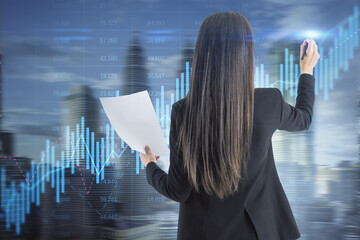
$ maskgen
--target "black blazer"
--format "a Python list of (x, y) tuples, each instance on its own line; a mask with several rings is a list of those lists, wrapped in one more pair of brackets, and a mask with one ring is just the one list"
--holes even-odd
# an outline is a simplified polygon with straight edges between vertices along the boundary
[(146, 176), (148, 183), (164, 196), (180, 203), (178, 226), (178, 239), (210, 240), (243, 239), (240, 224), (246, 210), (255, 227), (257, 235), (259, 240), (284, 239), (296, 239), (300, 237), (300, 233), (284, 190), (278, 176), (274, 161), (272, 145), (272, 135), (276, 130), (299, 131), (309, 129), (312, 120), (313, 106), (315, 97), (314, 92), (315, 78), (309, 74), (301, 74), (299, 78), (297, 95), (295, 107), (285, 102), (283, 96), (278, 88), (255, 88), (253, 137), (251, 155), (248, 165), (248, 180), (243, 180), (239, 186), (240, 190), (231, 197), (221, 200), (214, 195), (210, 196), (201, 191), (200, 194), (191, 189), (187, 176), (182, 167), (182, 153), (173, 148), (177, 138), (177, 126), (176, 121), (181, 121), (181, 112), (184, 99), (179, 100), (172, 105), (170, 135), (170, 167), (167, 175), (155, 162), (150, 162), (146, 168)]

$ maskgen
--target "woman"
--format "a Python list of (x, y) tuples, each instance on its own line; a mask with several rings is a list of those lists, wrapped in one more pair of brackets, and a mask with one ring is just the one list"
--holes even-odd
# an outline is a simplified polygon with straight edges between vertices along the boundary
[(254, 42), (252, 26), (244, 16), (233, 11), (210, 14), (202, 23), (197, 38), (193, 61), (190, 88), (187, 96), (173, 104), (171, 114), (170, 145), (170, 166), (167, 174), (157, 166), (156, 161), (159, 157), (154, 155), (148, 145), (145, 146), (146, 154), (140, 153), (141, 160), (146, 167), (146, 175), (148, 183), (164, 196), (180, 203), (178, 230), (178, 239), (214, 239), (219, 240), (232, 239), (298, 239), (300, 234), (289, 203), (278, 177), (273, 155), (271, 137), (276, 130), (297, 131), (309, 129), (312, 119), (315, 80), (313, 76), (313, 70), (320, 56), (315, 41), (305, 40), (300, 47), (300, 57), (306, 41), (309, 45), (304, 59), (300, 60), (301, 74), (299, 78), (297, 95), (295, 107), (285, 102), (282, 93), (276, 88), (254, 88)]

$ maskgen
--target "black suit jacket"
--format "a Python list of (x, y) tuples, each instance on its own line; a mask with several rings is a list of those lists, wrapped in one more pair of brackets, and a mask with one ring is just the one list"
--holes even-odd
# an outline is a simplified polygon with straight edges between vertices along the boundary
[(312, 120), (313, 106), (315, 97), (314, 92), (315, 78), (309, 74), (301, 74), (299, 78), (297, 95), (295, 107), (285, 102), (280, 90), (276, 88), (255, 88), (253, 137), (251, 155), (248, 165), (248, 180), (242, 180), (239, 186), (239, 191), (232, 196), (222, 200), (218, 199), (215, 195), (209, 196), (203, 191), (197, 193), (191, 188), (187, 178), (187, 174), (182, 167), (183, 162), (181, 152), (174, 148), (177, 137), (177, 122), (181, 121), (182, 115), (182, 106), (184, 99), (179, 100), (173, 104), (171, 113), (170, 142), (170, 167), (167, 175), (155, 162), (150, 162), (146, 168), (146, 175), (148, 183), (164, 196), (180, 203), (178, 226), (178, 239), (210, 240), (243, 239), (240, 223), (244, 217), (244, 210), (248, 213), (255, 227), (257, 235), (260, 240), (283, 239), (296, 239), (301, 236), (287, 198), (281, 183), (275, 166), (271, 139), (273, 134), (276, 130), (299, 131), (309, 129)]

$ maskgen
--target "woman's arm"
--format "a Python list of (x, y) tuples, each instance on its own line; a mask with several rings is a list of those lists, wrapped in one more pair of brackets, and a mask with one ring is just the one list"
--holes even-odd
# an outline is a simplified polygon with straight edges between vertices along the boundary
[(156, 189), (159, 193), (168, 198), (178, 202), (184, 202), (189, 196), (191, 192), (191, 187), (187, 179), (187, 175), (184, 171), (183, 166), (183, 161), (174, 147), (177, 139), (176, 126), (176, 108), (174, 103), (171, 112), (171, 121), (169, 142), (170, 148), (170, 165), (169, 170), (167, 175), (155, 162), (149, 162), (146, 167), (146, 176), (148, 183)]
[(283, 96), (281, 92), (278, 88), (275, 88), (278, 94), (280, 101), (280, 105), (281, 107), (278, 128), (280, 130), (293, 131), (297, 131), (308, 130), (312, 121), (313, 109), (314, 102), (315, 98), (314, 85), (315, 87), (315, 78), (309, 74), (304, 73), (299, 76), (298, 88), (295, 107), (289, 104), (285, 101)]

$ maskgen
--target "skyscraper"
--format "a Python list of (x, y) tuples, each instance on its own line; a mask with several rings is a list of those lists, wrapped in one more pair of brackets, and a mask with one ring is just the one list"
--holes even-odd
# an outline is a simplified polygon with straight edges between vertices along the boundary
[[(121, 206), (121, 215), (127, 217), (128, 229), (145, 223), (141, 220), (142, 217), (146, 218), (149, 213), (148, 204), (148, 195), (150, 188), (146, 180), (145, 173), (145, 169), (140, 169), (139, 173), (136, 172), (136, 159), (139, 153), (128, 147), (123, 153), (120, 159), (116, 163), (116, 172), (121, 173), (121, 177), (117, 175), (119, 182), (115, 195)], [(126, 65), (124, 75), (125, 77), (120, 89), (121, 95), (125, 95), (149, 89), (149, 85), (143, 48), (141, 47), (138, 34), (139, 33), (135, 32), (128, 48), (126, 59)], [(118, 227), (123, 229), (122, 223), (118, 221)], [(122, 150), (119, 143), (115, 143), (118, 145), (118, 149)]]
[[(0, 155), (4, 156), (12, 157), (14, 156), (13, 147), (13, 133), (11, 132), (6, 132), (2, 127), (2, 120), (3, 116), (2, 114), (3, 110), (2, 89), (3, 76), (2, 75), (3, 60), (3, 56), (4, 55), (0, 54)], [(13, 168), (14, 172), (13, 174), (9, 174), (10, 178), (13, 177), (19, 180), (23, 180), (22, 176), (20, 177), (16, 176), (18, 173), (18, 169), (15, 164), (15, 162), (9, 159), (9, 160), (2, 158), (0, 158), (0, 166), (6, 167), (8, 171), (10, 169), (8, 168)], [(21, 163), (28, 167), (30, 162), (30, 159), (26, 158), (20, 158), (19, 156), (19, 163)], [(27, 171), (27, 168), (23, 169)]]
[(63, 125), (71, 127), (69, 132), (76, 131), (76, 125), (81, 123), (81, 117), (84, 117), (84, 126), (89, 128), (93, 132), (99, 132), (99, 100), (94, 97), (93, 90), (89, 86), (85, 85), (77, 85), (70, 88), (70, 95), (65, 97), (63, 103), (64, 116), (63, 121)]
[(137, 32), (131, 36), (134, 36), (128, 48), (126, 59), (126, 65), (125, 69), (124, 80), (120, 86), (120, 95), (125, 95), (149, 89), (149, 83), (147, 77), (147, 73), (145, 63), (144, 51), (140, 44), (139, 38)]
[[(99, 186), (94, 180), (94, 168), (91, 163), (91, 159), (86, 157), (87, 149), (91, 152), (95, 149), (85, 145), (89, 135), (94, 135), (94, 142), (98, 142), (105, 135), (100, 132), (99, 123), (99, 107), (100, 101), (95, 97), (91, 88), (86, 85), (77, 85), (70, 88), (70, 94), (63, 99), (63, 131), (62, 135), (66, 136), (59, 147), (54, 145), (55, 149), (56, 161), (62, 160), (62, 154), (64, 157), (65, 185), (65, 191), (61, 194), (59, 203), (56, 199), (55, 188), (47, 184), (46, 189), (41, 202), (42, 223), (41, 236), (47, 238), (52, 237), (59, 238), (72, 237), (76, 238), (85, 237), (90, 240), (90, 236), (97, 236), (101, 225), (99, 221), (99, 216), (93, 204), (98, 202), (99, 197), (110, 190), (105, 186)], [(90, 184), (92, 184), (91, 194), (88, 193)], [(93, 157), (100, 153), (98, 151), (93, 153)], [(50, 168), (54, 166), (50, 165)]]
[(3, 114), (2, 116), (3, 108), (2, 91), (3, 75), (2, 77), (3, 60), (3, 56), (4, 55), (0, 54), (0, 153), (8, 156), (12, 156), (13, 154), (13, 133), (9, 132), (5, 132), (2, 127), (2, 122)]
[(2, 104), (3, 106), (2, 101), (2, 81), (3, 83), (2, 74), (3, 59), (3, 55), (1, 53), (0, 56), (0, 127), (1, 129), (2, 121)]

